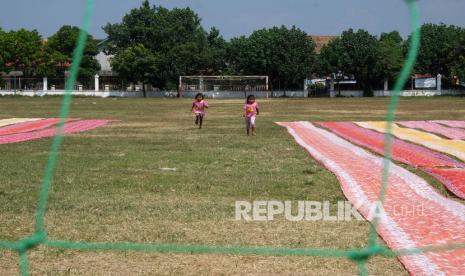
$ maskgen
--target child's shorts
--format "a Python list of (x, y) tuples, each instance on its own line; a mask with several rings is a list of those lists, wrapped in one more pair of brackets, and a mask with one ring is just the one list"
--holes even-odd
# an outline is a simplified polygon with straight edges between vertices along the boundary
[(256, 117), (254, 116), (250, 117), (246, 117), (246, 124), (247, 128), (255, 127), (255, 121)]
[(202, 117), (202, 119), (205, 115), (205, 113), (195, 113), (196, 117)]

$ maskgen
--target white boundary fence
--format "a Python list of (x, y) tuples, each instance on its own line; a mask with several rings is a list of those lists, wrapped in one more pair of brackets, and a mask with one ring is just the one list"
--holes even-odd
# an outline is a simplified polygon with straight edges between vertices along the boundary
[[(219, 92), (215, 91), (206, 91), (202, 93), (208, 98), (244, 98), (248, 95), (252, 94), (259, 98), (276, 98), (281, 97), (298, 98), (308, 98), (308, 91), (255, 91), (251, 92), (223, 91)], [(134, 97), (143, 97), (143, 91), (138, 91), (73, 91), (73, 96), (94, 97), (106, 98), (111, 97), (125, 97), (129, 98)], [(465, 91), (453, 90), (443, 90), (439, 91), (433, 90), (405, 90), (400, 95), (404, 97), (409, 97), (448, 96), (465, 96)], [(62, 96), (66, 92), (62, 90), (55, 90), (53, 91), (0, 91), (0, 96), (27, 96), (31, 97), (56, 96)], [(178, 91), (147, 91), (146, 94), (148, 98), (174, 98), (178, 97)], [(363, 97), (363, 91), (341, 91), (340, 96), (345, 97)], [(391, 96), (391, 91), (374, 91), (374, 97), (387, 97)], [(194, 99), (196, 92), (184, 92), (182, 97)], [(335, 92), (334, 96), (339, 95), (339, 92)]]

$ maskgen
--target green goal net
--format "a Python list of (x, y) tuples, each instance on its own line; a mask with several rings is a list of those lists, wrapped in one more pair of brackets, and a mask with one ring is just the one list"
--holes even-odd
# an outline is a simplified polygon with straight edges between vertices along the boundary
[[(71, 92), (76, 81), (80, 66), (82, 55), (86, 44), (87, 36), (94, 9), (95, 0), (86, 0), (86, 11), (79, 38), (74, 55), (69, 77), (66, 82), (66, 92), (62, 101), (60, 115), (61, 122), (57, 127), (57, 133), (53, 140), (46, 165), (39, 195), (35, 218), (35, 230), (33, 234), (17, 241), (0, 241), (0, 249), (17, 251), (19, 255), (19, 266), (21, 275), (29, 275), (29, 268), (28, 253), (41, 245), (53, 248), (76, 250), (103, 250), (126, 251), (158, 252), (165, 253), (214, 254), (249, 254), (273, 256), (314, 256), (346, 258), (358, 264), (360, 275), (367, 275), (368, 271), (366, 266), (367, 260), (374, 256), (379, 255), (391, 257), (420, 254), (431, 251), (465, 249), (465, 244), (446, 245), (417, 248), (407, 248), (400, 250), (391, 250), (378, 242), (377, 237), (378, 220), (372, 222), (368, 246), (363, 248), (345, 249), (299, 248), (230, 247), (226, 246), (166, 244), (116, 243), (103, 243), (53, 240), (48, 238), (45, 223), (45, 216), (47, 208), (47, 204), (59, 153), (63, 138), (63, 127), (70, 111), (72, 96)], [(395, 86), (395, 92), (391, 97), (387, 118), (388, 126), (386, 138), (385, 158), (382, 187), (379, 197), (381, 202), (384, 202), (387, 187), (392, 147), (392, 125), (394, 121), (400, 93), (409, 77), (416, 60), (420, 44), (420, 22), (416, 0), (405, 0), (410, 12), (412, 32), (411, 44), (407, 59)], [(194, 83), (199, 82), (199, 78), (187, 78)], [(231, 80), (216, 80), (217, 85)], [(263, 84), (263, 79), (259, 79), (259, 83)]]

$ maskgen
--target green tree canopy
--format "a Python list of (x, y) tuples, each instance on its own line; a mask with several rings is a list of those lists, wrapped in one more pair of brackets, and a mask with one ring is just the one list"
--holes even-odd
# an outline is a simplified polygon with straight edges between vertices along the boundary
[(40, 61), (36, 68), (35, 72), (36, 76), (45, 77), (63, 77), (64, 70), (64, 66), (70, 61), (67, 56), (59, 52), (52, 49), (46, 45), (43, 46), (42, 52)]
[(0, 26), (0, 73), (5, 71), (5, 53), (6, 53), (4, 49), (1, 47), (3, 47), (3, 43), (2, 42), (4, 38), (5, 34), (3, 31), (3, 30)]
[(388, 33), (381, 33), (379, 41), (377, 59), (377, 70), (378, 76), (382, 78), (386, 78), (392, 81), (397, 77), (401, 70), (405, 59), (404, 54), (404, 49), (403, 40), (398, 31)]
[(317, 57), (315, 64), (315, 71), (318, 75), (322, 76), (333, 77), (333, 74), (337, 73), (342, 70), (342, 60), (341, 56), (344, 51), (344, 46), (340, 38), (336, 38), (336, 39), (332, 41), (328, 44), (322, 47), (320, 54)]
[[(66, 57), (69, 64), (72, 60), (73, 55), (80, 32), (80, 28), (73, 26), (63, 26), (53, 35), (49, 37), (47, 46), (50, 53), (56, 53), (50, 55), (53, 61), (55, 59), (61, 60), (61, 57), (56, 52), (60, 53)], [(90, 34), (85, 48), (78, 79), (82, 82), (87, 82), (91, 81), (96, 73), (100, 70), (100, 66), (95, 57), (99, 52), (96, 41)]]
[(122, 18), (122, 22), (114, 24), (107, 24), (103, 29), (108, 34), (108, 38), (105, 44), (106, 51), (111, 54), (116, 54), (135, 44), (140, 44), (150, 51), (157, 59), (157, 66), (162, 74), (158, 76), (153, 84), (161, 88), (172, 88), (177, 87), (179, 75), (192, 74), (197, 74), (204, 71), (208, 71), (209, 65), (213, 66), (211, 70), (216, 70), (218, 61), (214, 61), (210, 60), (210, 65), (205, 57), (214, 56), (219, 52), (213, 52), (209, 53), (209, 42), (220, 42), (219, 35), (214, 32), (212, 34), (211, 41), (207, 41), (207, 34), (201, 25), (201, 21), (198, 15), (189, 8), (176, 8), (171, 10), (161, 7), (151, 6), (148, 0), (145, 0), (141, 7), (132, 10)]
[(34, 76), (37, 65), (39, 64), (41, 59), (43, 46), (42, 38), (36, 30), (30, 31), (23, 29), (18, 30), (18, 31), (2, 32), (0, 36), (0, 50), (2, 63), (4, 64), (3, 69), (6, 73), (13, 71), (23, 71), (25, 76)]
[(30, 31), (23, 29), (22, 30), (6, 32), (0, 31), (0, 71), (3, 71), (7, 73), (13, 71), (22, 71), (25, 77), (56, 76), (58, 66), (66, 61), (66, 57), (60, 53), (49, 48), (37, 31)]
[(465, 83), (465, 30), (462, 30), (459, 37), (454, 44), (448, 58), (451, 70), (452, 78), (456, 81), (460, 81), (461, 83)]
[(176, 8), (171, 10), (161, 7), (151, 6), (148, 0), (145, 0), (141, 7), (132, 10), (124, 16), (121, 23), (112, 24), (108, 24), (102, 29), (108, 34), (108, 38), (106, 42), (106, 49), (113, 54), (134, 44), (142, 44), (146, 48), (154, 52), (166, 51), (177, 45), (205, 39), (205, 32), (200, 25), (201, 21), (198, 15), (189, 8), (182, 9)]
[(227, 47), (227, 69), (230, 74), (243, 74), (246, 72), (252, 72), (256, 69), (253, 67), (253, 63), (248, 60), (252, 57), (252, 52), (251, 47), (255, 46), (251, 42), (245, 35), (240, 37), (232, 38), (230, 42)]
[(353, 75), (360, 85), (366, 96), (372, 95), (372, 83), (376, 76), (376, 70), (378, 50), (378, 39), (364, 30), (359, 30), (355, 32), (351, 29), (343, 32), (341, 36), (328, 44), (322, 50), (317, 63), (320, 74), (328, 74), (341, 72), (347, 76)]
[(227, 48), (228, 44), (225, 40), (221, 35), (219, 30), (213, 26), (207, 36), (208, 49), (205, 52), (205, 56), (204, 56), (206, 64), (206, 69), (204, 73), (211, 75), (222, 75), (227, 68), (227, 63), (226, 59), (227, 55)]
[(151, 51), (147, 49), (144, 45), (140, 44), (136, 44), (131, 46), (122, 51), (118, 52), (111, 60), (111, 64), (115, 71), (119, 72), (119, 76), (125, 81), (134, 83), (141, 82), (143, 83), (143, 87), (144, 95), (145, 97), (145, 84), (152, 82), (155, 77), (157, 70), (156, 65), (156, 58)]
[(444, 75), (449, 76), (452, 70), (449, 57), (454, 46), (459, 39), (461, 31), (461, 29), (455, 26), (448, 26), (444, 24), (424, 24), (421, 28), (422, 35), (421, 40), (421, 46), (417, 63), (415, 68), (418, 73), (428, 73), (435, 74), (439, 73)]
[(256, 31), (249, 37), (240, 37), (231, 40), (228, 53), (228, 59), (231, 70), (239, 74), (268, 75), (271, 79), (272, 85), (276, 88), (301, 88), (303, 80), (310, 75), (313, 66), (315, 45), (309, 36), (304, 32), (294, 26), (290, 29), (284, 26), (268, 29), (264, 29)]

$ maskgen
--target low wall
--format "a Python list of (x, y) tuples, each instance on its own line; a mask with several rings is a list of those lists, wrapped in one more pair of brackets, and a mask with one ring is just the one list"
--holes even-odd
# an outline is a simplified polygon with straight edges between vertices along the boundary
[[(86, 91), (74, 91), (71, 93), (75, 96), (94, 97), (108, 98), (109, 97), (143, 97), (143, 92), (139, 91), (135, 92), (123, 91), (108, 91), (104, 92)], [(13, 95), (28, 96), (32, 97), (37, 96), (41, 97), (44, 96), (61, 96), (65, 94), (65, 90), (57, 90), (53, 91), (18, 91), (15, 93), (12, 91), (0, 91), (0, 96), (11, 96)], [(158, 92), (151, 91), (146, 93), (147, 97), (156, 98), (177, 97), (177, 92), (162, 91)]]
[[(237, 91), (206, 91), (202, 93), (208, 98), (222, 98), (224, 99), (245, 98), (249, 95), (253, 95), (258, 98), (281, 97), (290, 97), (301, 98), (308, 97), (308, 91), (255, 91), (251, 92)], [(91, 91), (74, 91), (71, 93), (75, 96), (102, 97), (100, 98), (115, 97), (143, 97), (143, 92), (139, 91), (135, 92), (136, 91), (127, 92), (129, 91), (103, 91), (99, 92)], [(53, 91), (17, 91), (16, 94), (12, 91), (0, 91), (0, 96), (9, 96), (16, 95), (33, 97), (34, 96), (59, 96), (64, 95), (65, 91), (63, 90), (57, 90)], [(154, 98), (174, 98), (178, 96), (177, 91), (147, 91), (146, 93), (147, 97)], [(198, 92), (191, 92), (187, 91), (182, 93), (183, 97), (190, 98), (194, 98)]]
[[(405, 97), (410, 97), (421, 96), (425, 97), (436, 96), (456, 96), (465, 95), (465, 91), (455, 90), (439, 90), (441, 91), (433, 90), (406, 90), (401, 92), (400, 96)], [(374, 91), (374, 96), (381, 97), (390, 97), (392, 93), (392, 91)]]
[[(439, 96), (454, 96), (465, 95), (465, 91), (453, 90), (443, 90), (439, 91), (435, 90), (403, 90), (400, 95), (402, 97), (414, 97), (416, 96), (420, 97)], [(353, 90), (355, 91), (340, 91), (340, 94), (338, 91), (330, 92), (331, 97), (335, 97), (340, 95), (341, 97), (363, 97), (363, 91)], [(378, 97), (391, 97), (392, 91), (377, 90), (373, 92), (373, 96)]]
[(272, 97), (282, 97), (299, 98), (304, 98), (308, 97), (309, 94), (308, 91), (274, 91), (270, 93), (272, 93)]
[[(256, 98), (275, 98), (279, 97), (300, 98), (308, 98), (308, 91), (257, 91), (253, 92), (233, 91), (207, 91), (202, 93), (208, 98), (221, 98), (225, 99), (244, 98), (249, 95), (253, 94)], [(99, 97), (103, 98), (114, 97), (143, 97), (143, 92), (139, 91), (103, 91), (99, 92), (91, 91), (74, 91), (71, 93), (75, 96)], [(406, 90), (400, 93), (402, 97), (427, 96), (454, 96), (465, 95), (465, 91), (455, 90), (444, 90), (440, 91), (432, 90)], [(16, 93), (13, 91), (0, 91), (0, 96), (10, 96), (15, 95), (35, 97), (36, 96), (62, 96), (65, 92), (62, 90), (56, 90), (54, 91), (17, 91)], [(149, 91), (145, 94), (150, 98), (174, 98), (178, 96), (177, 91)], [(341, 91), (339, 96), (346, 97), (363, 97), (363, 91)], [(374, 91), (374, 97), (387, 97), (391, 96), (392, 91)], [(194, 98), (197, 92), (183, 92), (183, 97), (190, 98)], [(338, 90), (330, 93), (331, 97), (335, 97), (339, 95)]]
[(340, 94), (338, 91), (330, 92), (330, 97), (334, 97), (338, 96), (345, 97), (363, 97), (363, 91), (357, 91), (353, 90), (355, 91), (340, 91)]

